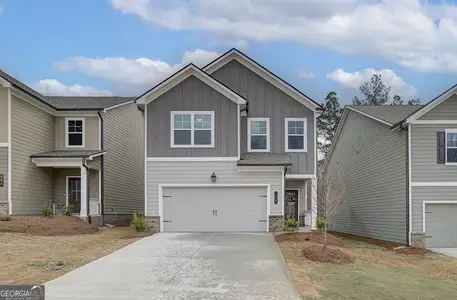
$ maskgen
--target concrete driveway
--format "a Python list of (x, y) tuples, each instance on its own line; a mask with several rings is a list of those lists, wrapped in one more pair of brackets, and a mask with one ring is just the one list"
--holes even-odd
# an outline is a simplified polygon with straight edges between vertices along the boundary
[(120, 250), (69, 273), (46, 284), (46, 299), (130, 299), (240, 299), (253, 300), (279, 299), (283, 300), (301, 299), (292, 281), (286, 264), (279, 248), (271, 234), (237, 233), (161, 233), (143, 239)]
[(457, 258), (457, 248), (430, 248), (431, 251), (442, 254), (453, 257)]

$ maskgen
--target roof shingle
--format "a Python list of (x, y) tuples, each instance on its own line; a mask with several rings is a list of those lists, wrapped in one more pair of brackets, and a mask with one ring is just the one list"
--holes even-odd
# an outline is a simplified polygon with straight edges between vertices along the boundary
[(420, 109), (423, 105), (380, 105), (376, 106), (366, 105), (348, 105), (348, 107), (359, 111), (374, 117), (380, 119), (393, 125), (403, 120), (411, 114), (416, 111)]

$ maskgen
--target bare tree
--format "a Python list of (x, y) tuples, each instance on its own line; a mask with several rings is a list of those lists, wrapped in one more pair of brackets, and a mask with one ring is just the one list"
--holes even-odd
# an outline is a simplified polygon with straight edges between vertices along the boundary
[(326, 172), (321, 170), (318, 174), (316, 193), (317, 195), (317, 200), (315, 204), (314, 204), (317, 211), (317, 215), (321, 217), (323, 221), (324, 229), (324, 239), (323, 250), (325, 251), (327, 244), (327, 233), (328, 227), (333, 217), (339, 213), (341, 209), (344, 205), (345, 198), (345, 194), (343, 186), (336, 173), (334, 174), (329, 174)]

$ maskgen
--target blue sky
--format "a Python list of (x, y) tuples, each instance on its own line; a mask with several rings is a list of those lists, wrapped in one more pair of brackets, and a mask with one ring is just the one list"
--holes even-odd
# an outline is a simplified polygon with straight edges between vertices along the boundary
[(317, 101), (322, 102), (328, 92), (335, 90), (344, 104), (350, 103), (361, 83), (369, 79), (373, 72), (380, 72), (388, 85), (405, 99), (419, 97), (424, 103), (457, 82), (457, 7), (455, 1), (373, 0), (231, 0), (228, 8), (227, 1), (211, 0), (80, 0), (76, 1), (46, 0), (0, 0), (0, 35), (2, 39), (0, 50), (0, 68), (44, 94), (81, 95), (137, 95), (190, 61), (202, 65), (232, 47), (238, 48)]

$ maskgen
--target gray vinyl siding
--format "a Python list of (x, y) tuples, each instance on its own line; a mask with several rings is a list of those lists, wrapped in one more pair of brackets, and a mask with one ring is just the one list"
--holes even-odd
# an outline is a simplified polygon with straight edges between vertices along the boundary
[(8, 143), (8, 125), (9, 127), (8, 120), (8, 101), (9, 89), (4, 88), (0, 88), (0, 143)]
[[(442, 132), (448, 129), (457, 129), (457, 125), (453, 124), (445, 125), (413, 124), (411, 127), (411, 174), (412, 182), (457, 182), (457, 166), (452, 165), (437, 164), (437, 132)], [(457, 115), (453, 118), (456, 119)]]
[(106, 153), (104, 157), (104, 190), (105, 214), (130, 214), (134, 211), (144, 211), (144, 113), (138, 109), (136, 104), (131, 103), (111, 110), (102, 115), (104, 120), (104, 149)]
[(12, 199), (12, 214), (41, 214), (43, 205), (51, 201), (54, 195), (52, 168), (38, 168), (32, 162), (30, 155), (53, 150), (55, 143), (55, 129), (53, 116), (21, 100), (12, 94)]
[[(54, 200), (57, 206), (65, 206), (68, 192), (66, 189), (67, 187), (67, 176), (80, 177), (81, 175), (81, 168), (53, 168), (54, 184)], [(89, 198), (99, 198), (99, 170), (90, 170), (89, 179), (90, 184), (89, 187), (90, 193)]]
[(99, 140), (99, 116), (81, 117), (75, 115), (74, 118), (84, 118), (85, 120), (84, 136), (85, 142), (85, 148), (66, 148), (65, 141), (66, 137), (65, 134), (66, 118), (73, 118), (71, 117), (55, 117), (55, 150), (70, 150), (79, 149), (96, 150), (100, 149)]
[[(147, 125), (148, 157), (234, 157), (238, 156), (238, 127), (237, 122), (238, 111), (237, 104), (224, 96), (194, 76), (191, 76), (147, 105)], [(215, 135), (214, 148), (171, 148), (170, 138), (171, 120), (171, 111), (214, 111)]]
[(307, 190), (306, 186), (308, 181), (300, 180), (285, 180), (285, 189), (299, 189), (299, 216), (303, 216), (308, 209), (306, 205), (307, 203), (306, 199), (310, 199), (311, 198), (307, 198)]
[[(283, 196), (284, 192), (282, 188), (282, 172), (278, 171), (264, 172), (240, 172), (235, 161), (215, 161), (211, 162), (193, 161), (147, 161), (147, 181), (148, 189), (147, 202), (148, 200), (147, 213), (150, 216), (159, 216), (158, 184), (211, 184), (210, 175), (215, 172), (217, 179), (217, 184), (270, 184), (270, 215), (282, 215)], [(274, 192), (278, 191), (278, 204), (274, 204)]]
[(419, 118), (419, 120), (456, 120), (457, 116), (457, 95), (454, 95), (449, 98), (441, 103)]
[(326, 171), (334, 177), (344, 188), (345, 202), (338, 215), (333, 218), (331, 230), (383, 240), (402, 243), (406, 243), (407, 204), (406, 137), (406, 131), (393, 131), (387, 126), (355, 112), (349, 111), (340, 133)]
[(457, 193), (457, 186), (451, 187), (412, 187), (412, 232), (423, 232), (423, 201), (457, 201), (456, 197)]
[[(6, 147), (0, 147), (0, 172), (3, 176), (4, 183), (3, 187), (0, 187), (0, 204), (8, 203), (8, 186), (9, 182), (8, 177), (8, 148)], [(1, 215), (4, 212), (0, 212)]]
[(101, 156), (96, 156), (98, 157), (93, 158), (93, 160), (86, 159), (86, 165), (90, 168), (96, 170), (100, 170), (101, 168)]
[[(290, 173), (295, 174), (313, 174), (315, 157), (314, 152), (314, 112), (286, 94), (252, 71), (242, 65), (238, 61), (233, 60), (211, 74), (217, 79), (241, 95), (249, 101), (249, 108), (248, 117), (265, 117), (270, 119), (270, 152), (275, 153), (281, 153), (285, 152), (285, 118), (307, 118), (307, 152), (297, 153), (290, 153), (293, 165)], [(241, 117), (241, 152), (247, 152), (247, 117)]]

